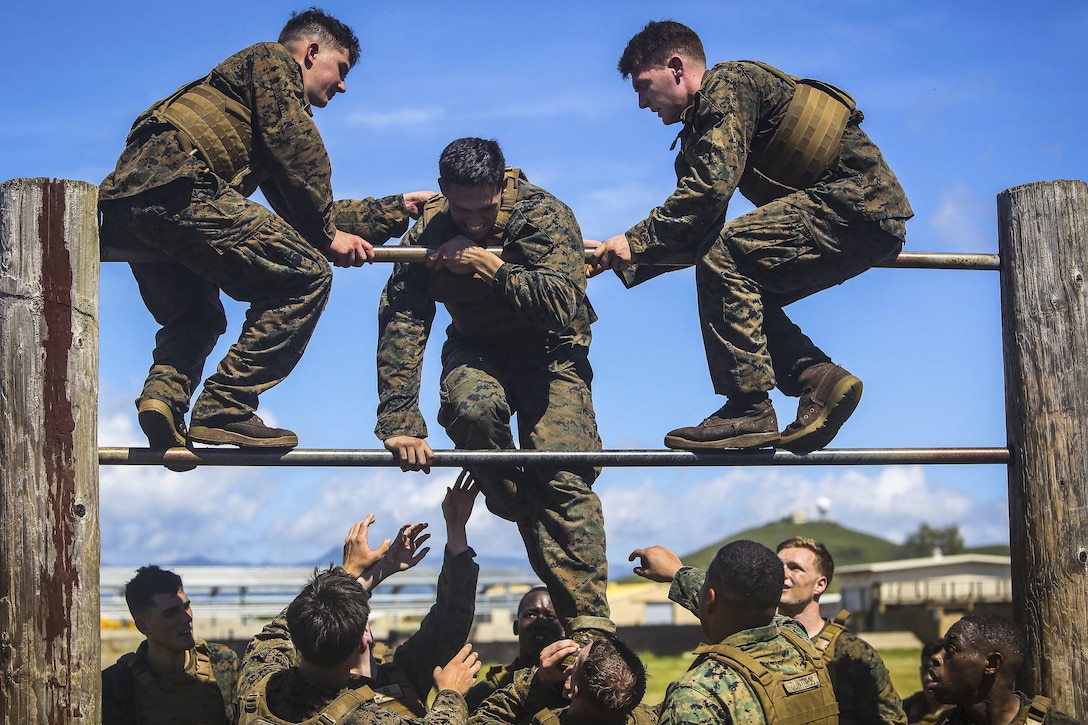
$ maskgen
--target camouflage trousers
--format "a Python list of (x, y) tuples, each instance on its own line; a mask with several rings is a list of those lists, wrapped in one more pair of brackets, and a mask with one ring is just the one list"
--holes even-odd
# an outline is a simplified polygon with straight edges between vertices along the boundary
[(219, 291), (250, 304), (240, 335), (204, 386), (192, 409), (193, 422), (221, 422), (244, 419), (257, 409), (259, 395), (282, 381), (298, 363), (329, 297), (332, 275), (327, 259), (282, 218), (234, 191), (210, 174), (195, 183), (185, 179), (129, 198), (101, 203), (103, 236), (110, 244), (129, 249), (154, 248), (170, 259), (162, 263), (130, 263), (144, 303), (160, 327), (156, 334), (153, 361), (140, 398), (157, 398), (170, 404), (180, 420), (203, 373), (204, 363), (227, 325)]
[(831, 361), (787, 316), (782, 307), (811, 294), (843, 282), (901, 251), (902, 240), (881, 228), (877, 222), (856, 218), (848, 221), (801, 192), (771, 202), (724, 224), (718, 232), (706, 237), (697, 254), (696, 279), (700, 324), (714, 392), (729, 396), (768, 391), (777, 386), (785, 395), (800, 396), (797, 375), (813, 364)]
[[(499, 450), (516, 448), (510, 419), (517, 414), (518, 443), (522, 449), (579, 451), (601, 449), (591, 397), (592, 372), (585, 347), (567, 346), (535, 356), (522, 356), (476, 347), (453, 331), (441, 350), (443, 366), (438, 419), (457, 448)], [(591, 486), (599, 471), (591, 467), (564, 469), (540, 465), (521, 468), (481, 467), (472, 471), (492, 512), (517, 524), (532, 568), (548, 588), (557, 613), (568, 634), (586, 628), (614, 631), (606, 596), (607, 564), (602, 506)]]

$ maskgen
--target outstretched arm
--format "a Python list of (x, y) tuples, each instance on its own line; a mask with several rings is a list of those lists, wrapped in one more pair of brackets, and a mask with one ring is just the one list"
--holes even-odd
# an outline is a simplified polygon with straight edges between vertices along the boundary
[(635, 574), (653, 581), (667, 583), (672, 581), (677, 573), (684, 565), (677, 555), (672, 550), (658, 545), (635, 549), (629, 556), (629, 562), (640, 558), (640, 565), (633, 568)]

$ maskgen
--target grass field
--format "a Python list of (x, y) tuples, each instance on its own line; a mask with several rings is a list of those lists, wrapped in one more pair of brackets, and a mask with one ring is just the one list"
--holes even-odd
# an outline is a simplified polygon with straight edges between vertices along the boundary
[[(693, 660), (693, 656), (659, 657), (648, 654), (640, 654), (650, 676), (644, 703), (655, 705), (664, 699), (665, 692), (669, 684), (683, 675)], [(893, 685), (902, 698), (908, 696), (920, 688), (918, 669), (920, 649), (897, 649), (879, 652), (889, 671)]]

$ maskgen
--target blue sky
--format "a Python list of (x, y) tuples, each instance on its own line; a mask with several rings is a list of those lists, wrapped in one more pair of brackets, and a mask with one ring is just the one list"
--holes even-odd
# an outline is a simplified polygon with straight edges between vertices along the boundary
[[(864, 127), (881, 148), (910, 196), (916, 216), (908, 225), (908, 251), (997, 252), (995, 195), (1013, 186), (1039, 181), (1088, 178), (1088, 104), (1078, 72), (1087, 66), (1088, 7), (1081, 2), (789, 2), (743, 3), (696, 0), (668, 6), (659, 2), (364, 3), (335, 0), (322, 6), (356, 28), (363, 55), (348, 79), (348, 92), (314, 114), (333, 161), (335, 195), (352, 198), (435, 187), (438, 153), (453, 138), (470, 135), (498, 138), (509, 161), (572, 207), (588, 239), (625, 231), (673, 189), (671, 144), (677, 129), (638, 109), (636, 97), (614, 68), (627, 39), (650, 19), (675, 18), (700, 32), (710, 61), (753, 58), (843, 87), (866, 114)], [(20, 53), (0, 71), (0, 88), (9, 105), (0, 119), (0, 179), (47, 176), (98, 182), (113, 168), (131, 121), (146, 107), (249, 43), (274, 39), (295, 4), (280, 1), (152, 3), (118, 0), (108, 3), (22, 2), (5, 9), (5, 27)], [(876, 270), (789, 307), (792, 318), (837, 361), (865, 380), (865, 398), (831, 447), (1003, 446), (1005, 442), (998, 277), (996, 272)], [(404, 521), (428, 520), (441, 538), (440, 500), (457, 471), (439, 468), (429, 476), (384, 469), (208, 468), (180, 475), (157, 468), (103, 467), (101, 477), (102, 560), (110, 564), (168, 563), (193, 556), (244, 562), (294, 562), (316, 557), (341, 541), (353, 521), (374, 510), (379, 535), (389, 535)], [(605, 470), (595, 487), (604, 502), (610, 562), (623, 562), (633, 547), (659, 542), (685, 553), (737, 531), (803, 510), (815, 516), (815, 498), (827, 496), (834, 521), (899, 541), (923, 523), (959, 525), (969, 545), (1008, 541), (1006, 474), (1002, 467), (944, 465), (900, 467), (658, 468)], [(691, 270), (675, 272), (628, 291), (611, 274), (592, 280), (589, 294), (600, 316), (591, 355), (598, 422), (607, 449), (661, 448), (666, 430), (698, 422), (721, 404), (710, 388), (696, 317)], [(261, 398), (261, 416), (296, 430), (305, 448), (379, 448), (374, 436), (376, 303), (388, 266), (336, 271), (333, 296), (303, 361), (286, 382)], [(140, 302), (127, 265), (106, 264), (101, 273), (100, 446), (143, 446), (132, 403), (147, 371), (155, 326)], [(476, 507), (469, 538), (481, 555), (520, 552), (516, 529)], [(423, 404), (436, 450), (451, 447), (436, 421), (438, 339), (428, 352)], [(239, 330), (243, 307), (229, 302), (230, 327), (209, 361), (209, 371)], [(792, 419), (795, 401), (775, 396), (781, 423)], [(751, 208), (738, 194), (729, 210), (734, 216)]]

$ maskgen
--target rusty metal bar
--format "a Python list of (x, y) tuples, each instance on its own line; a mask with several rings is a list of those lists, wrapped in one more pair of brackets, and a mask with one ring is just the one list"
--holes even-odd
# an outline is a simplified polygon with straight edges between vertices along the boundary
[[(874, 448), (822, 450), (804, 456), (774, 449), (717, 451), (700, 453), (672, 450), (609, 450), (576, 452), (521, 450), (435, 450), (433, 467), (467, 468), (504, 465), (569, 467), (580, 466), (625, 467), (697, 466), (884, 465), (955, 464), (1009, 464), (1012, 457), (1008, 448)], [(177, 448), (164, 452), (141, 448), (116, 448), (104, 447), (99, 449), (99, 465), (161, 465), (165, 463), (192, 464), (212, 466), (355, 467), (396, 467), (399, 463), (387, 450), (297, 449), (285, 452), (238, 449), (197, 448), (189, 450)]]
[[(884, 262), (876, 265), (882, 267), (925, 269), (943, 269), (1000, 270), (1000, 260), (997, 254), (940, 253), (934, 252), (901, 252), (897, 259)], [(130, 250), (103, 246), (100, 250), (100, 262), (139, 262), (152, 263), (165, 261), (165, 257), (156, 250)], [(422, 263), (430, 250), (420, 247), (380, 246), (375, 248), (375, 262), (391, 263), (396, 262)], [(656, 266), (684, 267), (693, 264), (691, 255), (671, 255), (649, 264)], [(586, 249), (587, 262), (592, 257), (592, 250)], [(489, 248), (494, 253), (499, 253), (501, 249)], [(639, 255), (635, 254), (635, 262)]]

